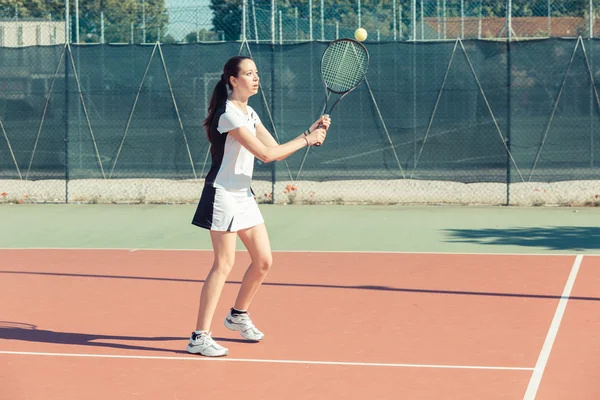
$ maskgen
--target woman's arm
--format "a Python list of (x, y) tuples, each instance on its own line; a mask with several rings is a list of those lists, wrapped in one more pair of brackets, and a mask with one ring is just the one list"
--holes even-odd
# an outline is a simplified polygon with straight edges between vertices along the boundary
[[(323, 129), (317, 129), (307, 136), (302, 135), (283, 144), (279, 145), (260, 123), (257, 127), (257, 136), (255, 136), (244, 126), (228, 131), (238, 142), (252, 153), (257, 158), (266, 163), (282, 160), (288, 157), (295, 152), (306, 146), (311, 146), (317, 143), (323, 143), (327, 132)], [(262, 126), (262, 129), (258, 128)]]
[[(279, 145), (277, 142), (268, 131), (261, 122), (256, 127), (256, 136), (265, 146), (270, 147), (276, 147)], [(297, 138), (300, 137), (299, 135)]]
[[(256, 127), (256, 136), (265, 146), (270, 147), (275, 147), (279, 145), (270, 133), (264, 126), (261, 122)], [(315, 121), (307, 131), (305, 131), (296, 137), (295, 139), (302, 138), (313, 132), (320, 125), (318, 124), (323, 124), (326, 131), (328, 129), (331, 121), (328, 116), (323, 116), (316, 121)]]

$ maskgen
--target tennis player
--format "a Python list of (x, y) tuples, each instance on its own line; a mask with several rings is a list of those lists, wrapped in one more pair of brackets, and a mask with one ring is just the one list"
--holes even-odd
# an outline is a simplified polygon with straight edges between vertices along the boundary
[(279, 145), (263, 125), (258, 115), (248, 104), (248, 99), (259, 91), (259, 75), (254, 61), (250, 57), (236, 56), (228, 60), (224, 66), (220, 81), (215, 86), (204, 125), (211, 147), (212, 165), (207, 177), (192, 224), (209, 230), (214, 252), (214, 262), (201, 291), (196, 329), (191, 335), (187, 348), (187, 352), (207, 356), (226, 356), (229, 350), (212, 340), (210, 327), (217, 304), (226, 280), (234, 265), (237, 234), (250, 254), (251, 263), (245, 274), (237, 297), (224, 322), (228, 329), (239, 332), (243, 338), (253, 341), (264, 339), (264, 334), (255, 327), (248, 313), (248, 308), (272, 264), (271, 246), (264, 221), (250, 186), (255, 158), (267, 163), (284, 159), (304, 147), (323, 144), (330, 124), (329, 116), (324, 116), (314, 122), (308, 130), (286, 143)]

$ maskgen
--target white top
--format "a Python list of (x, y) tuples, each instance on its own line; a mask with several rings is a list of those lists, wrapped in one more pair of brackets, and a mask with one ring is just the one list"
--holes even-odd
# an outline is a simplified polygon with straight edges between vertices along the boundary
[[(222, 152), (222, 159), (212, 186), (233, 191), (242, 190), (246, 190), (250, 188), (253, 172), (254, 162), (255, 156), (244, 147), (232, 136), (227, 134), (229, 131), (244, 126), (254, 135), (256, 135), (256, 125), (262, 122), (252, 107), (247, 106), (247, 114), (233, 104), (231, 101), (227, 100), (223, 111), (220, 115), (214, 115), (218, 118), (217, 133), (222, 137), (213, 138), (213, 146), (218, 145), (223, 139), (225, 135), (225, 141)], [(217, 153), (217, 159), (221, 157), (220, 150)], [(219, 160), (213, 159), (213, 167), (216, 162)]]

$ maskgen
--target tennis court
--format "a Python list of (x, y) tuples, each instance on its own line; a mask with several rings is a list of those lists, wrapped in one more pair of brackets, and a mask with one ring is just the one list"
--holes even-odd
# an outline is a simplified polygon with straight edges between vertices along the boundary
[(0, 379), (3, 383), (0, 399), (191, 399), (200, 396), (213, 399), (259, 398), (264, 399), (598, 399), (596, 372), (600, 366), (599, 350), (600, 208), (571, 208), (356, 206), (298, 206), (262, 205), (274, 252), (274, 265), (251, 307), (252, 317), (267, 336), (261, 343), (246, 342), (221, 324), (236, 293), (249, 259), (241, 245), (214, 318), (213, 337), (230, 349), (227, 358), (211, 359), (186, 354), (185, 347), (196, 317), (199, 292), (213, 259), (207, 232), (190, 225), (194, 205), (2, 205), (0, 213), (4, 228), (0, 233)]

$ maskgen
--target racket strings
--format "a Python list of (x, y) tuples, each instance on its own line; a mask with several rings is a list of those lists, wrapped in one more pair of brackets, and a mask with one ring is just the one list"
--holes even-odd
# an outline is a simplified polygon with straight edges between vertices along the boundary
[(341, 93), (348, 91), (358, 85), (362, 80), (366, 72), (368, 64), (368, 56), (362, 48), (350, 41), (339, 42), (327, 48), (322, 60), (321, 70), (324, 81), (328, 88), (334, 92)]

